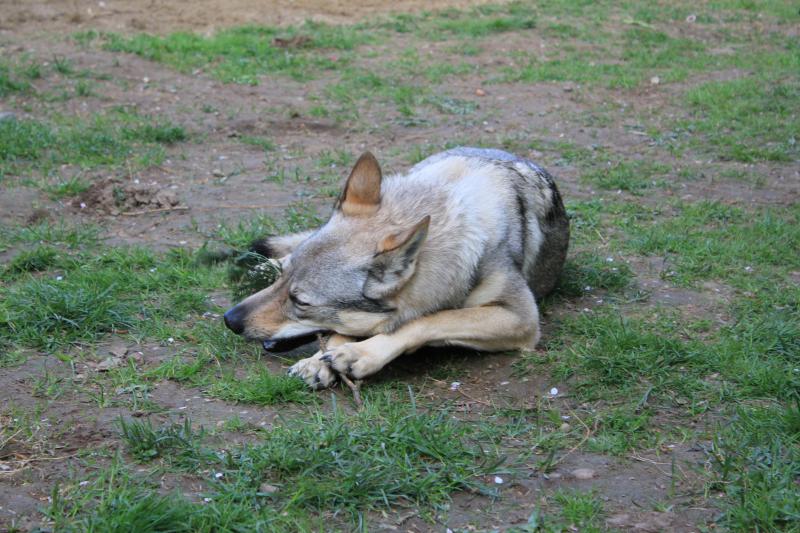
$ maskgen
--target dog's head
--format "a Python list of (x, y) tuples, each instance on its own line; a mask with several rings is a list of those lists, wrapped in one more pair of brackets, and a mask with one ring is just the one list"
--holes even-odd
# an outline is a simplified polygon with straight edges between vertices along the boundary
[(408, 228), (389, 227), (377, 216), (381, 205), (381, 169), (372, 154), (366, 153), (355, 164), (329, 221), (280, 260), (283, 269), (281, 275), (273, 285), (247, 298), (225, 313), (225, 323), (231, 330), (248, 338), (262, 341), (266, 349), (273, 347), (276, 343), (322, 331), (330, 331), (353, 336), (371, 336), (392, 318), (397, 296), (414, 274), (419, 254), (427, 235), (430, 217), (426, 216)]

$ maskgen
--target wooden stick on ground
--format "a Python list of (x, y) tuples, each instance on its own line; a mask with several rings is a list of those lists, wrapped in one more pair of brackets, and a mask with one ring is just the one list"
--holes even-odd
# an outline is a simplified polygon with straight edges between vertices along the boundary
[(361, 398), (360, 391), (360, 387), (363, 381), (361, 380), (350, 380), (344, 373), (339, 373), (338, 375), (342, 382), (346, 384), (351, 390), (353, 394), (354, 402), (359, 410), (363, 407), (363, 402)]
[[(363, 407), (363, 402), (360, 393), (360, 387), (362, 383), (362, 380), (350, 380), (344, 373), (337, 373), (338, 377), (350, 388), (353, 394), (354, 402), (359, 410)], [(327, 349), (327, 344), (330, 337), (322, 334), (318, 334), (319, 349), (324, 353)]]
[(151, 214), (166, 212), (175, 211), (183, 211), (191, 209), (187, 206), (176, 206), (172, 207), (162, 208), (137, 211), (121, 212), (120, 215), (125, 216), (137, 216)]

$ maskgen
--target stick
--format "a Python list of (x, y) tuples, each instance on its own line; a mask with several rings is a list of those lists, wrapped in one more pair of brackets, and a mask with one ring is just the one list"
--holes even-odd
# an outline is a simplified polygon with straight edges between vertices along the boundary
[(341, 380), (351, 389), (354, 398), (354, 402), (359, 410), (363, 407), (363, 402), (361, 398), (360, 391), (360, 387), (363, 381), (359, 380), (352, 381), (343, 373), (339, 373), (338, 375)]
[(191, 209), (187, 206), (176, 206), (174, 207), (162, 208), (147, 210), (137, 211), (123, 212), (119, 213), (123, 216), (137, 216), (158, 213), (162, 212), (177, 211), (182, 211)]
[[(363, 402), (360, 393), (360, 387), (363, 381), (359, 380), (352, 381), (343, 373), (337, 373), (338, 377), (350, 388), (353, 394), (354, 402), (359, 410), (363, 407)], [(331, 335), (326, 335), (319, 333), (317, 335), (320, 351), (325, 352), (327, 349), (327, 345)], [(335, 372), (333, 368), (330, 369)]]

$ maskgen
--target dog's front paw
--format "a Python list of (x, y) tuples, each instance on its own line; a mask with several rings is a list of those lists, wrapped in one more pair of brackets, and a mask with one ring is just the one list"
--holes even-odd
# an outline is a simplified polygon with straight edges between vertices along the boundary
[(317, 355), (308, 358), (300, 360), (291, 367), (288, 371), (289, 375), (301, 378), (311, 387), (318, 390), (330, 387), (336, 382), (336, 376), (326, 362), (321, 360)]
[(356, 379), (361, 379), (374, 373), (380, 370), (383, 366), (380, 362), (378, 357), (368, 352), (358, 343), (347, 343), (327, 351), (320, 360), (326, 361), (335, 371)]

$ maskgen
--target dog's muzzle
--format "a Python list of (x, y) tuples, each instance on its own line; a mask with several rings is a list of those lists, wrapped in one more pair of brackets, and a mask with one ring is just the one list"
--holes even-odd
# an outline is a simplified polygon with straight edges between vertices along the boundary
[[(269, 338), (260, 340), (265, 351), (277, 353), (290, 351), (294, 349), (309, 343), (315, 340), (316, 337), (314, 333), (305, 335), (283, 339), (275, 339)], [(237, 305), (228, 310), (223, 317), (225, 325), (233, 332), (238, 335), (242, 334), (245, 329), (245, 319), (248, 313), (248, 310), (239, 305)]]

